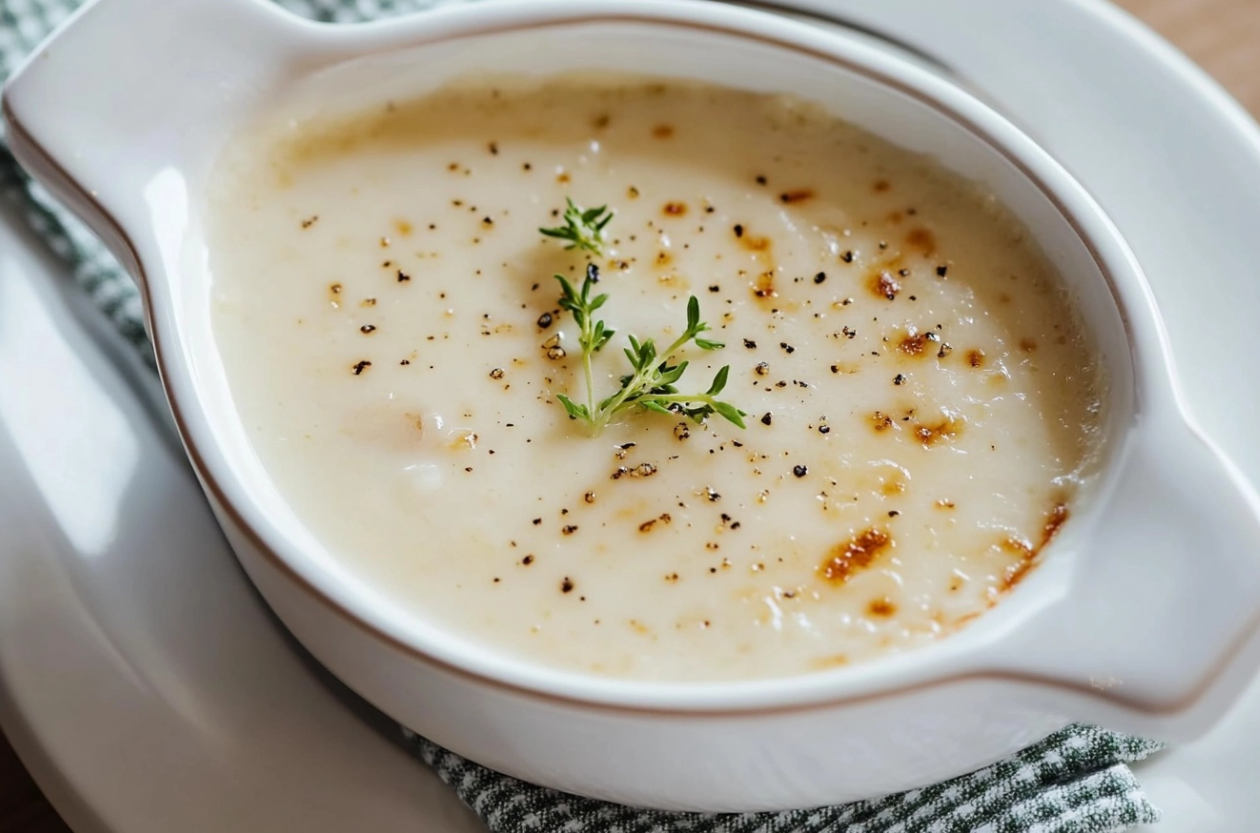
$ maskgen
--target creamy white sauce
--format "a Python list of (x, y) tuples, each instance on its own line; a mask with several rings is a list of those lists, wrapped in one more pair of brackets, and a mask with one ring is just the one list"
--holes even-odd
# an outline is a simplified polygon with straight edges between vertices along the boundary
[[(545, 664), (642, 679), (723, 679), (803, 673), (905, 649), (949, 633), (991, 606), (1024, 572), (1067, 511), (1093, 447), (1101, 382), (1094, 357), (1050, 266), (1014, 219), (977, 188), (806, 103), (706, 86), (555, 79), (542, 84), (476, 82), (336, 121), (293, 121), (282, 110), (229, 147), (216, 169), (211, 210), (215, 329), (240, 415), (275, 483), (325, 546), (380, 588), (460, 634)], [(578, 282), (588, 258), (540, 235), (570, 198), (613, 208), (599, 289), (612, 296), (600, 314), (619, 333), (595, 361), (596, 390), (611, 394), (628, 365), (620, 352), (629, 333), (671, 342), (684, 325), (686, 301), (694, 293), (724, 350), (688, 350), (684, 391), (705, 389), (719, 367), (731, 365), (725, 398), (749, 413), (746, 431), (714, 417), (701, 427), (675, 417), (636, 411), (593, 437), (555, 401), (557, 392), (586, 401), (573, 319), (559, 310), (556, 271)]]

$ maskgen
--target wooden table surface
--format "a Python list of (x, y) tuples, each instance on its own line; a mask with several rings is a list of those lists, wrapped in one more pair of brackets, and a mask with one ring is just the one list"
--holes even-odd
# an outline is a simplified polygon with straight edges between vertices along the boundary
[[(1209, 71), (1254, 114), (1260, 117), (1260, 0), (1116, 0), (1124, 7), (1155, 28)], [(68, 829), (43, 797), (4, 738), (0, 733), (0, 833), (68, 833)]]

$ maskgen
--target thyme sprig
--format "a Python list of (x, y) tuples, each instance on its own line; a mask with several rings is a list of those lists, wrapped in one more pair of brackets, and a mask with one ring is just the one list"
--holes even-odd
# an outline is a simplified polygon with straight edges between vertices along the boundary
[(569, 241), (565, 248), (569, 250), (577, 248), (585, 250), (597, 255), (601, 254), (601, 245), (603, 241), (603, 230), (613, 218), (613, 213), (607, 211), (607, 205), (589, 209), (583, 209), (576, 205), (571, 198), (566, 198), (567, 206), (562, 218), (564, 222), (563, 226), (538, 229), (543, 235)]
[(700, 319), (699, 300), (693, 295), (689, 300), (687, 310), (687, 326), (681, 335), (663, 351), (658, 352), (654, 339), (640, 340), (633, 335), (628, 336), (629, 346), (623, 350), (633, 372), (620, 377), (620, 389), (596, 403), (594, 396), (592, 358), (615, 334), (602, 320), (595, 321), (593, 314), (609, 299), (606, 293), (590, 298), (591, 287), (598, 282), (598, 267), (589, 263), (581, 291), (577, 290), (563, 275), (555, 275), (562, 288), (561, 306), (571, 312), (580, 329), (579, 342), (587, 385), (587, 404), (580, 404), (561, 393), (557, 397), (570, 417), (587, 422), (593, 431), (599, 431), (621, 412), (637, 407), (664, 414), (681, 414), (700, 424), (715, 413), (741, 428), (746, 427), (743, 418), (746, 414), (730, 403), (717, 398), (727, 383), (730, 368), (727, 364), (718, 371), (708, 389), (701, 393), (681, 393), (677, 385), (690, 363), (685, 360), (670, 364), (675, 355), (691, 342), (705, 352), (720, 349), (726, 345), (699, 336), (712, 328)]
[[(721, 349), (724, 344), (700, 336), (713, 328), (700, 319), (699, 300), (691, 295), (687, 307), (687, 323), (683, 332), (664, 351), (659, 351), (653, 338), (641, 340), (633, 335), (628, 335), (629, 347), (623, 350), (633, 372), (620, 376), (620, 389), (599, 401), (595, 399), (593, 359), (617, 332), (594, 314), (610, 299), (608, 293), (592, 294), (600, 279), (598, 265), (589, 263), (579, 290), (564, 275), (554, 275), (561, 287), (560, 307), (571, 313), (577, 326), (587, 395), (585, 403), (579, 403), (563, 393), (556, 396), (571, 418), (586, 422), (593, 432), (598, 432), (619, 414), (635, 408), (671, 415), (680, 414), (700, 424), (714, 413), (743, 429), (745, 412), (718, 397), (727, 384), (730, 366), (722, 366), (705, 392), (681, 393), (677, 385), (690, 364), (685, 359), (671, 365), (677, 353), (691, 343), (705, 352)], [(605, 206), (583, 210), (569, 199), (562, 227), (539, 229), (543, 235), (569, 240), (568, 249), (580, 248), (602, 257), (602, 232), (613, 216)]]

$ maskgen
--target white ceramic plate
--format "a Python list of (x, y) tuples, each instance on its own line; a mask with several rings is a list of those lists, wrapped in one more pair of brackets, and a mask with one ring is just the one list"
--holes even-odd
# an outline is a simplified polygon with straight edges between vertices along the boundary
[[(266, 612), (225, 547), (166, 423), (155, 381), (64, 285), (65, 275), (11, 215), (0, 214), (0, 723), (50, 798), (76, 830), (145, 833), (275, 829), (470, 832), (481, 828), (427, 770), (400, 750), (306, 661)], [(1186, 60), (1127, 16), (1096, 0), (954, 0), (947, 15), (925, 13), (923, 0), (784, 0), (780, 5), (845, 17), (934, 55), (1038, 138), (1093, 191), (1134, 247), (1161, 304), (1186, 391), (1201, 425), (1260, 483), (1260, 447), (1248, 434), (1260, 404), (1260, 381), (1238, 359), (1248, 356), (1260, 303), (1260, 282), (1251, 278), (1260, 250), (1253, 228), (1260, 211), (1260, 131), (1244, 113)], [(1254, 776), (1260, 765), (1260, 683), (1212, 735), (1141, 766), (1141, 778), (1167, 818), (1158, 831), (1205, 833), (1251, 830), (1260, 811)]]

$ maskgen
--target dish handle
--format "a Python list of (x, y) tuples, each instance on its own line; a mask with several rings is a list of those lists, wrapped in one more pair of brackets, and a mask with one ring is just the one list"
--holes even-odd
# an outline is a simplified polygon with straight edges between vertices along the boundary
[(1086, 524), (1055, 544), (1063, 559), (1050, 558), (1040, 569), (1050, 601), (1029, 613), (987, 658), (1002, 672), (1087, 693), (1073, 719), (1174, 740), (1187, 739), (1202, 733), (1244, 689), (1260, 663), (1260, 499), (1241, 473), (1171, 406), (1162, 416), (1146, 414), (1130, 434), (1115, 477), (1095, 507), (1084, 507)]
[(89, 0), (36, 49), (10, 79), (2, 94), (9, 143), (16, 158), (31, 174), (86, 221), (135, 276), (139, 273), (127, 232), (142, 233), (170, 202), (159, 201), (154, 189), (176, 186), (208, 164), (211, 149), (265, 89), (293, 70), (299, 59), (300, 29), (318, 25), (306, 23), (262, 0)]

